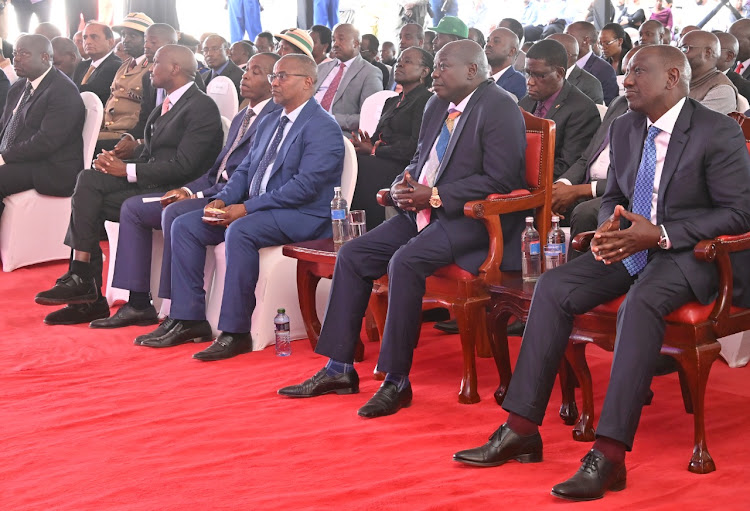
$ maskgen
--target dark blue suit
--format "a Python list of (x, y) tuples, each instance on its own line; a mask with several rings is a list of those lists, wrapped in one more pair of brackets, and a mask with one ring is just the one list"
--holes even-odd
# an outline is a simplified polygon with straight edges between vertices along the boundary
[(526, 96), (527, 90), (526, 80), (523, 74), (514, 69), (512, 64), (495, 83), (502, 88), (515, 95), (517, 100), (519, 100)]
[(596, 77), (601, 83), (603, 92), (605, 105), (609, 105), (612, 100), (619, 95), (619, 87), (617, 83), (616, 74), (612, 66), (603, 59), (592, 53), (583, 68), (583, 69)]
[[(560, 267), (543, 274), (536, 286), (520, 353), (503, 408), (541, 424), (559, 365), (568, 344), (574, 316), (626, 293), (626, 299), (618, 310), (617, 339), (609, 384), (596, 433), (619, 441), (631, 447), (661, 348), (665, 326), (664, 316), (692, 300), (708, 303), (716, 297), (718, 282), (716, 267), (712, 264), (698, 261), (693, 254), (694, 245), (700, 240), (724, 234), (738, 234), (750, 231), (750, 160), (742, 131), (734, 120), (704, 107), (688, 98), (676, 121), (668, 146), (658, 189), (656, 221), (664, 226), (672, 245), (668, 250), (651, 248), (645, 269), (635, 278), (631, 277), (621, 262), (605, 265), (588, 252)], [(610, 129), (611, 166), (599, 214), (600, 223), (611, 215), (618, 204), (629, 208), (643, 149), (647, 122), (643, 113), (629, 112), (614, 120)], [(749, 306), (750, 253), (734, 253), (734, 292), (738, 305)]]
[(235, 221), (227, 228), (209, 225), (201, 221), (202, 211), (189, 212), (176, 219), (172, 226), (172, 300), (170, 316), (179, 320), (196, 320), (205, 318), (204, 270), (206, 247), (226, 242), (225, 250), (227, 266), (222, 305), (218, 326), (221, 331), (236, 333), (249, 332), (251, 316), (255, 306), (255, 290), (259, 269), (259, 250), (265, 247), (331, 236), (330, 209), (334, 186), (340, 186), (344, 155), (344, 143), (339, 124), (311, 98), (292, 123), (271, 166), (265, 193), (248, 199), (248, 191), (253, 177), (256, 172), (266, 173), (258, 167), (275, 134), (283, 110), (270, 115), (260, 123), (250, 154), (237, 169), (225, 187), (215, 198), (227, 204), (244, 204), (248, 215)]
[[(163, 298), (171, 298), (171, 254), (170, 233), (171, 225), (175, 218), (187, 212), (202, 209), (209, 201), (208, 197), (215, 195), (224, 188), (225, 181), (217, 182), (218, 169), (238, 134), (246, 109), (242, 109), (232, 121), (225, 145), (211, 168), (199, 178), (186, 185), (194, 194), (202, 191), (205, 198), (188, 199), (174, 203), (163, 210), (159, 202), (143, 203), (143, 197), (161, 197), (164, 193), (158, 193), (138, 196), (127, 199), (121, 207), (118, 250), (112, 285), (118, 288), (139, 292), (148, 292), (150, 288), (152, 229), (163, 229), (165, 239), (160, 281), (159, 296)], [(281, 107), (270, 100), (252, 124), (248, 128), (242, 139), (228, 158), (225, 169), (230, 177), (247, 155), (254, 139), (259, 124), (268, 115), (278, 111)]]
[[(390, 284), (388, 310), (378, 363), (379, 370), (402, 375), (409, 374), (415, 344), (419, 335), (421, 307), (426, 278), (439, 268), (452, 263), (475, 274), (487, 255), (489, 240), (483, 222), (464, 216), (463, 209), (467, 201), (485, 198), (490, 193), (504, 193), (526, 187), (524, 178), (526, 137), (522, 115), (512, 98), (489, 79), (477, 88), (459, 117), (436, 175), (435, 183), (443, 204), (431, 212), (430, 224), (418, 233), (414, 214), (399, 210), (400, 214), (360, 237), (346, 243), (338, 252), (329, 303), (316, 352), (341, 362), (352, 363), (363, 316), (368, 304), (373, 281), (387, 272)], [(416, 153), (406, 170), (417, 180), (441, 131), (448, 113), (449, 102), (434, 96), (426, 104)], [(504, 245), (503, 270), (521, 270), (520, 238), (524, 227), (524, 213), (503, 215), (502, 222)], [(396, 180), (403, 179), (403, 172)]]

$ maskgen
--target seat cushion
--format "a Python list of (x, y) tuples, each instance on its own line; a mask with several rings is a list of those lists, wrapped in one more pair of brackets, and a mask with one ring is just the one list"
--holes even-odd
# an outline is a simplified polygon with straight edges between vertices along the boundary
[[(678, 323), (684, 323), (694, 325), (706, 321), (713, 308), (714, 303), (704, 305), (697, 302), (691, 302), (677, 309), (666, 317), (667, 321)], [(611, 301), (605, 303), (593, 309), (593, 312), (599, 312), (609, 314), (616, 314), (626, 295), (624, 295)], [(735, 314), (740, 312), (744, 309), (732, 305), (730, 309), (730, 314)]]

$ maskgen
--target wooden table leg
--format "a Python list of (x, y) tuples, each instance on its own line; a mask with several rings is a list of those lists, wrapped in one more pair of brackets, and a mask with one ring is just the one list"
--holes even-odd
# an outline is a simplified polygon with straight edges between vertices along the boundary
[(301, 313), (310, 344), (314, 351), (320, 334), (321, 324), (317, 315), (316, 304), (316, 293), (317, 285), (321, 277), (316, 275), (311, 271), (312, 265), (306, 261), (298, 260), (297, 267), (297, 281), (299, 300)]

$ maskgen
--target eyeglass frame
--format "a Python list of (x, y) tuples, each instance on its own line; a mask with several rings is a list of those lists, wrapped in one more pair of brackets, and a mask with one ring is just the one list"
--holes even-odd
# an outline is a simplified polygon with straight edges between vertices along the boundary
[(677, 47), (678, 49), (684, 53), (685, 53), (689, 52), (691, 48), (701, 48), (699, 49), (711, 48), (710, 46), (700, 45), (690, 45), (682, 44)]
[(280, 82), (284, 82), (288, 76), (293, 76), (306, 77), (310, 75), (292, 73), (288, 73), (283, 71), (279, 73), (275, 73), (267, 74), (267, 79), (270, 85), (277, 77)]
[(608, 47), (612, 45), (615, 42), (621, 39), (622, 38), (616, 38), (606, 42), (598, 41), (598, 44), (603, 47)]

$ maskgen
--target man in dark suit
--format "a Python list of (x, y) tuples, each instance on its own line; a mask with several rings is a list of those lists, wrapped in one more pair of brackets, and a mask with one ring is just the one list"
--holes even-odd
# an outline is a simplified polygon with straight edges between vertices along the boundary
[(525, 76), (514, 69), (513, 65), (518, 51), (519, 42), (516, 34), (506, 28), (498, 28), (490, 33), (485, 44), (485, 51), (491, 70), (491, 76), (497, 84), (515, 96), (517, 101), (526, 96), (527, 91)]
[(579, 21), (571, 24), (567, 26), (565, 32), (575, 38), (578, 43), (579, 49), (577, 65), (597, 78), (600, 82), (602, 87), (605, 105), (609, 105), (613, 99), (619, 95), (619, 87), (617, 83), (616, 74), (611, 65), (593, 53), (592, 49), (592, 45), (597, 43), (597, 31), (591, 23)]
[(591, 74), (576, 65), (578, 58), (578, 44), (575, 38), (567, 34), (553, 34), (547, 38), (559, 42), (565, 47), (568, 58), (568, 66), (566, 72), (566, 79), (569, 83), (577, 88), (597, 104), (603, 105), (603, 93), (601, 83)]
[(381, 71), (383, 79), (383, 88), (384, 90), (388, 88), (390, 79), (390, 71), (388, 67), (375, 59), (378, 53), (380, 42), (373, 34), (364, 34), (360, 43), (360, 56), (366, 61), (376, 67)]
[(276, 63), (271, 79), (273, 101), (284, 108), (261, 121), (250, 152), (226, 185), (202, 211), (189, 212), (177, 218), (172, 226), (172, 298), (170, 316), (153, 332), (137, 338), (136, 344), (156, 348), (170, 347), (197, 339), (211, 340), (212, 328), (205, 319), (204, 270), (206, 247), (225, 242), (227, 266), (218, 328), (222, 332), (211, 346), (193, 357), (199, 360), (212, 361), (229, 358), (251, 350), (250, 322), (255, 305), (255, 287), (259, 271), (259, 250), (264, 247), (331, 236), (330, 207), (334, 186), (340, 185), (344, 154), (344, 144), (338, 124), (312, 99), (318, 66), (311, 57), (299, 54), (288, 54)]
[(53, 65), (72, 80), (78, 65), (82, 59), (76, 44), (71, 39), (64, 37), (55, 37), (51, 41), (53, 52), (52, 61)]
[[(489, 67), (482, 48), (472, 41), (459, 41), (446, 44), (436, 56), (433, 87), (436, 95), (429, 100), (425, 109), (417, 150), (410, 164), (391, 186), (391, 193), (400, 213), (366, 234), (343, 245), (338, 253), (329, 302), (316, 352), (330, 358), (325, 368), (301, 384), (280, 389), (279, 394), (294, 397), (313, 397), (329, 393), (346, 394), (359, 392), (359, 378), (352, 365), (355, 348), (374, 280), (388, 272), (390, 285), (389, 308), (378, 361), (379, 369), (387, 373), (384, 384), (358, 413), (368, 418), (392, 414), (411, 403), (412, 391), (408, 376), (420, 327), (420, 318), (426, 278), (441, 267), (454, 263), (475, 275), (488, 252), (488, 233), (481, 222), (464, 216), (463, 207), (467, 201), (483, 198), (489, 193), (505, 193), (524, 187), (526, 137), (522, 115), (512, 99), (489, 78)], [(503, 215), (504, 257), (500, 267), (504, 270), (520, 270), (520, 239), (524, 224), (524, 214)]]
[[(542, 460), (542, 441), (538, 432), (561, 360), (568, 344), (574, 316), (626, 293), (626, 298), (618, 312), (617, 339), (609, 384), (597, 428), (597, 439), (575, 476), (551, 489), (554, 496), (572, 500), (600, 499), (608, 490), (617, 491), (626, 488), (625, 452), (630, 450), (663, 341), (666, 315), (689, 301), (708, 303), (716, 297), (718, 282), (715, 265), (699, 262), (693, 255), (694, 245), (700, 240), (726, 234), (738, 234), (750, 231), (750, 160), (740, 128), (731, 118), (710, 110), (687, 97), (691, 72), (686, 58), (678, 49), (665, 45), (646, 46), (631, 59), (629, 70), (640, 68), (641, 73), (627, 73), (624, 84), (631, 111), (615, 120), (611, 128), (611, 171), (599, 214), (600, 224), (590, 252), (542, 275), (536, 286), (521, 350), (503, 407), (510, 412), (508, 419), (484, 446), (454, 454), (454, 460), (481, 466), (496, 466), (514, 458), (533, 463)], [(750, 305), (747, 289), (747, 253), (738, 253), (734, 289), (742, 307)]]
[(36, 302), (45, 305), (69, 305), (50, 314), (44, 319), (47, 324), (71, 324), (87, 322), (109, 316), (109, 309), (105, 298), (101, 296), (102, 254), (99, 244), (100, 231), (104, 220), (118, 220), (122, 202), (129, 197), (142, 194), (147, 191), (161, 192), (178, 187), (199, 176), (201, 172), (212, 164), (221, 147), (222, 136), (219, 112), (213, 100), (201, 92), (193, 82), (196, 66), (194, 55), (185, 47), (167, 44), (157, 52), (152, 73), (154, 87), (163, 87), (167, 92), (167, 98), (151, 114), (145, 136), (145, 145), (141, 154), (132, 160), (122, 161), (110, 151), (100, 152), (91, 169), (85, 169), (80, 173), (73, 196), (71, 219), (65, 243), (74, 250), (69, 270), (59, 279), (54, 287), (37, 295)]
[(739, 49), (737, 53), (737, 63), (734, 71), (746, 80), (750, 80), (750, 19), (744, 18), (733, 23), (727, 31), (738, 40)]
[(748, 100), (750, 100), (750, 80), (745, 79), (733, 70), (739, 49), (738, 41), (733, 35), (725, 32), (715, 31), (714, 34), (718, 37), (720, 44), (720, 52), (716, 67), (727, 76), (737, 89), (738, 93)]
[(105, 106), (110, 95), (110, 89), (115, 75), (122, 64), (121, 59), (114, 54), (114, 35), (110, 27), (104, 24), (96, 22), (88, 22), (83, 30), (83, 43), (88, 59), (83, 61), (77, 66), (73, 79), (81, 92), (88, 91), (95, 93)]
[(222, 37), (218, 35), (212, 35), (204, 40), (202, 50), (208, 68), (201, 73), (204, 82), (207, 86), (212, 79), (218, 76), (226, 76), (234, 83), (239, 97), (239, 87), (243, 72), (238, 66), (228, 59), (227, 53), (229, 46), (226, 40)]
[(556, 125), (556, 133), (554, 179), (559, 178), (579, 157), (590, 141), (601, 122), (600, 114), (593, 101), (565, 80), (565, 76), (568, 60), (566, 50), (559, 42), (547, 39), (535, 43), (527, 53), (526, 66), (528, 93), (519, 103), (520, 107), (536, 116), (553, 120)]
[[(155, 193), (132, 197), (126, 200), (121, 207), (118, 251), (112, 283), (114, 287), (130, 290), (130, 299), (113, 317), (93, 321), (90, 326), (94, 328), (116, 328), (136, 324), (153, 324), (157, 322), (157, 312), (150, 302), (150, 284), (152, 235), (153, 229), (161, 229), (164, 234), (164, 246), (159, 294), (163, 298), (171, 299), (171, 225), (177, 217), (190, 211), (202, 210), (212, 197), (221, 191), (235, 170), (247, 155), (254, 140), (258, 125), (267, 116), (279, 110), (281, 106), (271, 101), (271, 91), (267, 76), (273, 72), (273, 67), (279, 56), (275, 54), (263, 53), (252, 57), (247, 64), (241, 87), (243, 98), (249, 99), (249, 106), (238, 113), (233, 120), (223, 149), (210, 169), (199, 178), (180, 188), (173, 189), (163, 194)], [(143, 198), (161, 197), (160, 202), (144, 202)]]
[(82, 132), (85, 114), (83, 102), (75, 85), (63, 74), (51, 65), (51, 42), (42, 36), (36, 35), (27, 35), (19, 38), (16, 46), (17, 58), (14, 64), (19, 78), (9, 90), (0, 125), (0, 215), (4, 207), (2, 200), (10, 195), (34, 188), (41, 194), (64, 197), (71, 195), (82, 164), (83, 150)]

